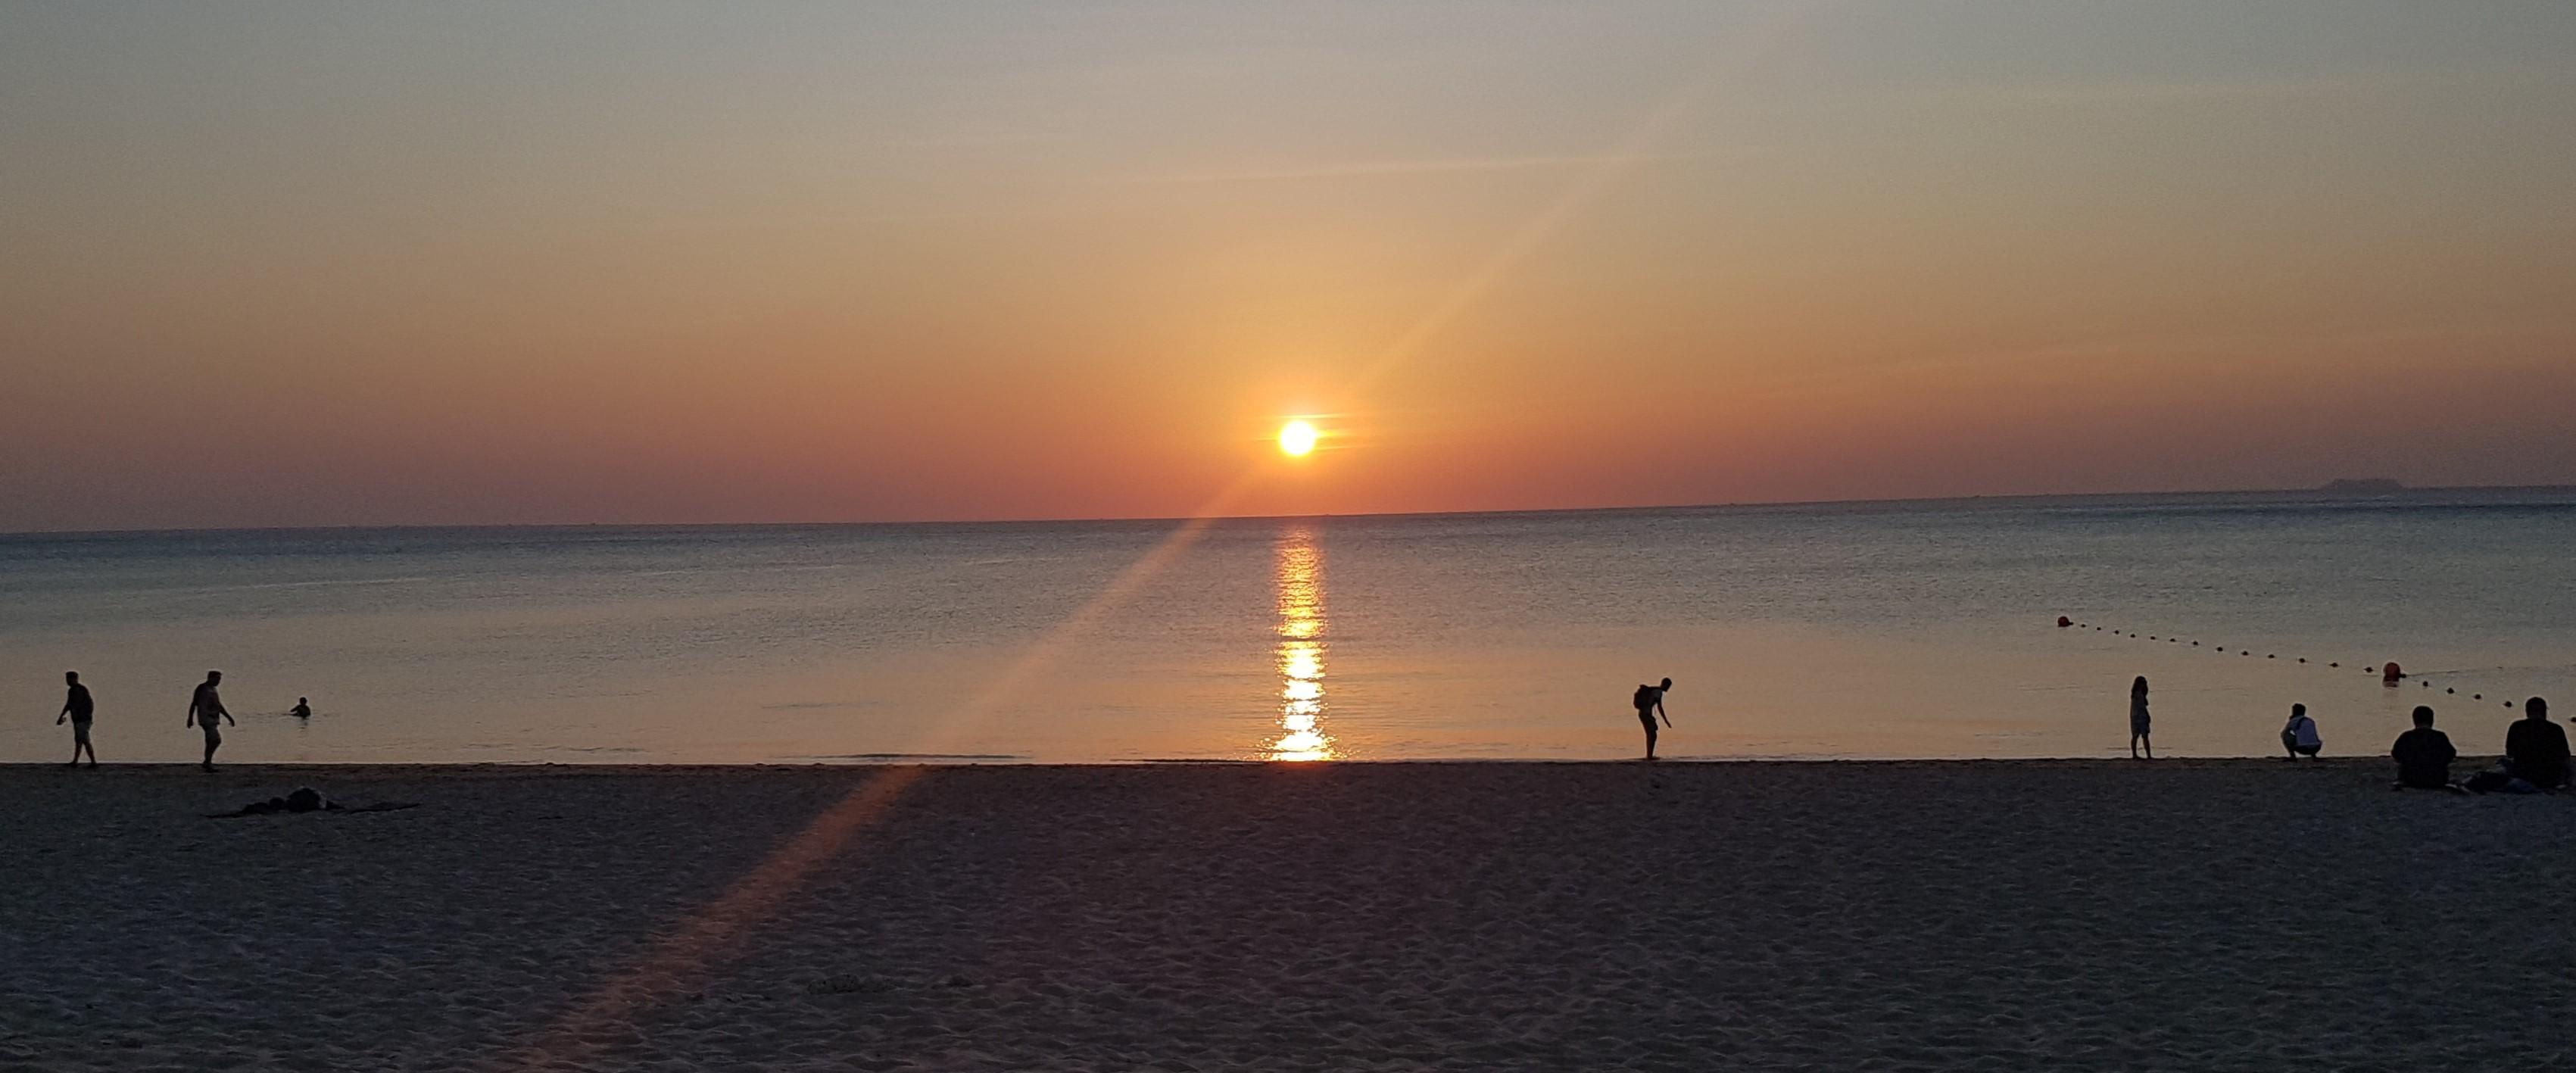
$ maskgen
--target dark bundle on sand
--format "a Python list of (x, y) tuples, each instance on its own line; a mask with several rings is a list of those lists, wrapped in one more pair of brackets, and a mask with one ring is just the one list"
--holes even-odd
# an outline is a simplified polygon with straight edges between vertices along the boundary
[(418, 807), (413, 803), (382, 802), (351, 808), (330, 800), (311, 787), (301, 787), (282, 797), (272, 797), (264, 801), (254, 802), (232, 812), (209, 814), (209, 818), (232, 818), (280, 813), (335, 812), (365, 812), (388, 811)]

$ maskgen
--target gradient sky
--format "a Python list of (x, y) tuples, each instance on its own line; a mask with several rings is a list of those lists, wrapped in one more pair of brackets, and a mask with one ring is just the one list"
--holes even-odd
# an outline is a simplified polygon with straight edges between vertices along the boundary
[[(28, 3), (0, 0), (0, 530), (399, 523), (897, 520), (1445, 510), (2310, 485), (2344, 475), (2449, 484), (2576, 483), (2576, 3), (2459, 0), (1320, 4)], [(1323, 415), (1328, 451), (1285, 461), (1268, 438), (1289, 414)]]

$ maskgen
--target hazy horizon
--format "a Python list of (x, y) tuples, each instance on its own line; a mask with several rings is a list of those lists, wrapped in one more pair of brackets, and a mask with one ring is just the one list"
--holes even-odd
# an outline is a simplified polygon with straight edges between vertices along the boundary
[[(2501, 0), (2039, 5), (2011, 2), (1198, 5), (394, 4), (0, 4), (0, 518), (0, 532), (404, 525), (719, 524), (1343, 515), (2304, 488), (2379, 475), (2421, 487), (2576, 485), (2576, 201), (2564, 193), (2576, 152), (2576, 5)], [(1295, 416), (1322, 427), (1323, 450), (1284, 458), (1271, 437)]]
[[(289, 526), (190, 526), (143, 529), (29, 529), (0, 531), (0, 536), (67, 536), (328, 530), (629, 528), (638, 530), (708, 528), (892, 526), (974, 526), (1184, 523), (1189, 521), (1250, 522), (1341, 519), (1435, 518), (1486, 515), (1506, 516), (1563, 513), (1603, 513), (1963, 503), (1990, 501), (2006, 504), (2035, 500), (2168, 499), (2321, 495), (2333, 493), (2323, 486), (2303, 488), (2178, 489), (2118, 492), (2049, 492), (1866, 499), (1637, 503), (1442, 511), (1329, 512), (1301, 514), (1222, 514), (1204, 515), (933, 518), (720, 520), (682, 522), (649, 520), (618, 521), (342, 524)], [(2548, 493), (2576, 493), (2576, 484), (2402, 486), (2401, 495)], [(2366, 500), (2337, 500), (2359, 505)]]

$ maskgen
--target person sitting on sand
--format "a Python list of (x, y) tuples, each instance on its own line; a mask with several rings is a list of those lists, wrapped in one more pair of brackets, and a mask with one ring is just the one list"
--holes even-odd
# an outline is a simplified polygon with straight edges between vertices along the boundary
[(2307, 715), (2304, 704), (2293, 704), (2288, 722), (2279, 736), (2292, 761), (2302, 755), (2315, 759), (2321, 751), (2322, 743), (2313, 720)]
[(2513, 776), (2540, 790), (2555, 790), (2567, 784), (2570, 752), (2564, 729), (2548, 720), (2546, 700), (2537, 696), (2527, 699), (2524, 718), (2515, 722), (2509, 729), (2505, 744), (2506, 766)]
[(2412, 711), (2413, 728), (2397, 737), (2390, 754), (2398, 766), (2397, 785), (2402, 788), (2425, 789), (2449, 789), (2448, 766), (2458, 754), (2446, 734), (2433, 728), (2436, 713), (2430, 706), (2417, 706)]
[(89, 766), (95, 769), (98, 765), (91, 739), (91, 730), (94, 719), (94, 702), (90, 692), (80, 681), (77, 671), (66, 671), (65, 678), (68, 687), (66, 701), (57, 719), (58, 726), (68, 721), (72, 727), (74, 746), (72, 757), (66, 766), (77, 767), (84, 752), (89, 755)]
[(209, 671), (207, 678), (194, 690), (188, 711), (187, 725), (199, 727), (203, 731), (204, 755), (201, 767), (207, 771), (213, 771), (212, 758), (223, 741), (217, 720), (238, 725), (220, 700), (218, 689), (221, 678), (221, 671)]
[(2145, 759), (2153, 760), (2150, 736), (2151, 722), (2149, 711), (2149, 686), (2147, 678), (2142, 675), (2135, 678), (2131, 691), (2129, 716), (2131, 731), (2130, 747), (2132, 759), (2139, 759), (2141, 746), (2145, 749)]
[(308, 698), (299, 697), (296, 705), (291, 708), (288, 714), (300, 720), (309, 720), (313, 713), (309, 705)]
[(1673, 680), (1666, 676), (1658, 686), (1639, 685), (1632, 699), (1639, 718), (1644, 728), (1646, 743), (1645, 759), (1653, 761), (1658, 737), (1656, 718), (1661, 714), (1665, 728), (1671, 726), (1668, 715), (1663, 714), (1663, 698), (1672, 686)]

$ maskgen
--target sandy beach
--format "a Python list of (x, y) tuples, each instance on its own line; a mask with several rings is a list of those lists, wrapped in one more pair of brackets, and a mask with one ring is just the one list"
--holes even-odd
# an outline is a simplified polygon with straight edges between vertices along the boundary
[[(2563, 1012), (2576, 1006), (2576, 800), (2393, 793), (2381, 762), (2165, 761), (848, 768), (389, 767), (0, 769), (0, 1066), (57, 1069), (1578, 1069), (2545, 1068), (2570, 1057)], [(204, 818), (306, 784), (346, 803), (418, 802), (402, 812)]]

